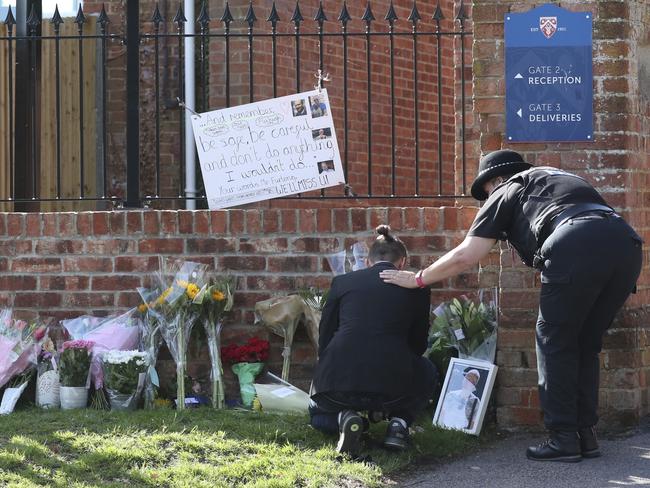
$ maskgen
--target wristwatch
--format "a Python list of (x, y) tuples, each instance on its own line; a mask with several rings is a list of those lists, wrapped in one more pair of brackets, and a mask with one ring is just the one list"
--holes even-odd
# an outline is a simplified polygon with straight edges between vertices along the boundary
[(424, 282), (422, 278), (423, 271), (421, 268), (415, 276), (416, 283), (419, 288), (424, 288), (427, 286)]

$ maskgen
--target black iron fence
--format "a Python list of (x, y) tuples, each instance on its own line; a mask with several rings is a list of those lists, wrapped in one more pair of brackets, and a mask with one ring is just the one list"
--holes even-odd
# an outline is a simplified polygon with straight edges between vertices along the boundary
[[(347, 188), (300, 195), (295, 198), (430, 198), (464, 196), (466, 188), (466, 44), (472, 33), (467, 29), (468, 16), (462, 1), (457, 11), (445, 13), (441, 4), (405, 7), (388, 4), (386, 13), (377, 20), (370, 3), (355, 11), (344, 3), (331, 21), (320, 2), (312, 19), (305, 19), (299, 4), (283, 18), (274, 3), (261, 22), (252, 1), (237, 19), (227, 1), (216, 19), (211, 17), (205, 0), (196, 19), (187, 20), (181, 4), (171, 15), (156, 4), (144, 23), (138, 0), (125, 1), (124, 29), (111, 19), (104, 7), (92, 17), (80, 7), (74, 19), (63, 19), (57, 10), (51, 19), (41, 19), (39, 0), (18, 0), (16, 16), (10, 8), (0, 28), (0, 81), (0, 120), (3, 105), (8, 126), (0, 131), (0, 200), (29, 210), (34, 202), (110, 202), (129, 207), (163, 201), (206, 200), (200, 186), (195, 196), (187, 194), (185, 175), (185, 110), (176, 102), (185, 100), (183, 69), (185, 43), (196, 45), (197, 110), (217, 109), (313, 88), (313, 72), (334, 74), (327, 85), (334, 112)], [(119, 47), (126, 77), (113, 76), (109, 54)], [(109, 142), (108, 133), (117, 133), (116, 141)]]

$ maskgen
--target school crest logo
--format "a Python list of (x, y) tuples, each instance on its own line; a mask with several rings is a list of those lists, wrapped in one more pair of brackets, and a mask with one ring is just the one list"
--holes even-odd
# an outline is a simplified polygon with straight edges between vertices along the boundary
[(539, 22), (540, 29), (546, 38), (549, 39), (554, 35), (557, 30), (557, 17), (540, 17)]

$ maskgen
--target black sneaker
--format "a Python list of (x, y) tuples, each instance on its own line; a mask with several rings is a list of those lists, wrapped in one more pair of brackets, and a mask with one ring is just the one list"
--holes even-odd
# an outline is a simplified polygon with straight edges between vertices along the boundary
[(598, 457), (602, 454), (599, 449), (599, 446), (594, 427), (586, 427), (578, 430), (578, 434), (580, 439), (580, 446), (582, 457), (587, 458), (593, 458)]
[(407, 449), (409, 440), (409, 431), (404, 422), (400, 419), (394, 419), (389, 422), (383, 444), (387, 449), (402, 450)]
[(336, 449), (340, 453), (346, 453), (353, 457), (357, 457), (361, 449), (361, 438), (363, 431), (364, 425), (362, 417), (356, 412), (351, 410), (345, 410), (339, 413), (338, 420), (340, 434)]
[(572, 431), (552, 431), (550, 438), (538, 446), (528, 448), (526, 454), (528, 459), (539, 461), (576, 462), (582, 461), (579, 441), (577, 433)]

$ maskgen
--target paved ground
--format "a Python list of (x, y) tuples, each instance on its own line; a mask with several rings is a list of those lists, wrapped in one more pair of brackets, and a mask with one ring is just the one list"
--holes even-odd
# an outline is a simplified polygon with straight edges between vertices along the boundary
[(416, 472), (396, 480), (396, 486), (420, 488), (452, 488), (456, 487), (471, 488), (603, 488), (632, 486), (636, 487), (643, 486), (650, 487), (650, 426), (645, 426), (630, 435), (611, 438), (600, 439), (602, 457), (594, 459), (585, 459), (578, 463), (536, 462), (525, 459), (525, 449), (530, 445), (538, 444), (542, 439), (538, 436), (523, 435), (511, 436), (468, 456), (449, 463), (429, 466), (420, 466)]

